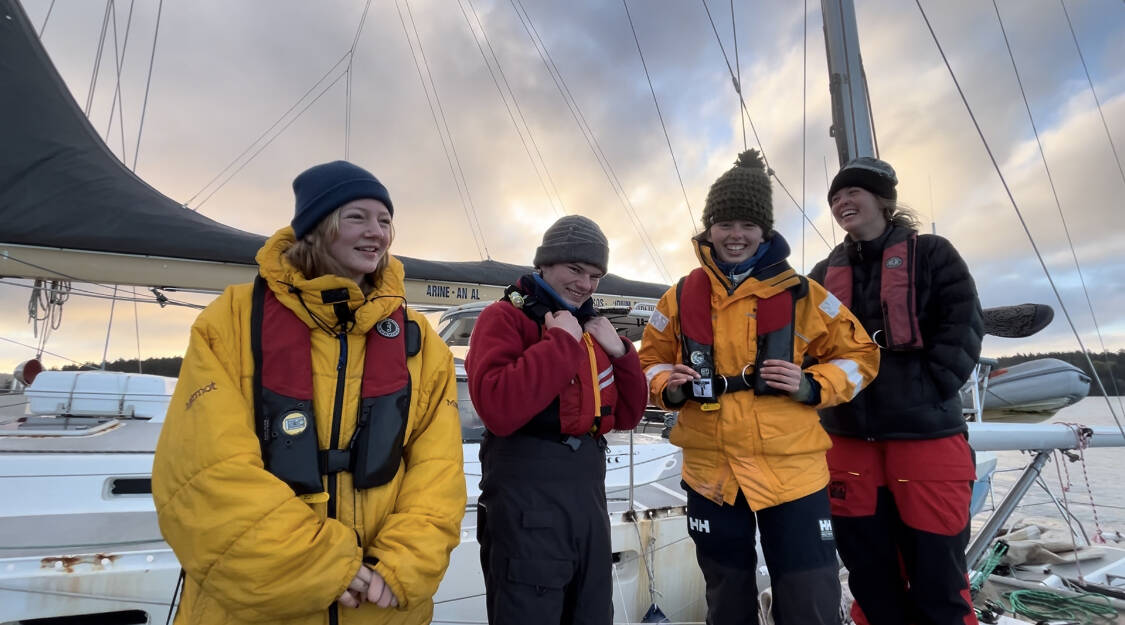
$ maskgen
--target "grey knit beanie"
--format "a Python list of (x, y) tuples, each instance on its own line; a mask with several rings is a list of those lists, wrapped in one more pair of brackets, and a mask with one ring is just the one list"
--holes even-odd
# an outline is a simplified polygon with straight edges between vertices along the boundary
[(858, 157), (845, 164), (835, 176), (829, 188), (828, 195), (829, 205), (833, 195), (840, 189), (848, 187), (860, 187), (877, 196), (893, 200), (897, 198), (896, 186), (898, 181), (895, 171), (887, 162), (871, 157)]
[(541, 245), (537, 248), (533, 264), (537, 268), (547, 265), (569, 262), (583, 262), (594, 266), (604, 273), (607, 269), (609, 249), (607, 239), (596, 223), (588, 218), (578, 215), (569, 215), (559, 219), (546, 230)]
[(708, 193), (702, 217), (703, 228), (707, 229), (717, 222), (737, 220), (749, 221), (761, 227), (764, 235), (769, 235), (773, 224), (771, 184), (764, 163), (756, 150), (752, 149), (740, 154), (734, 167), (723, 174), (714, 182)]

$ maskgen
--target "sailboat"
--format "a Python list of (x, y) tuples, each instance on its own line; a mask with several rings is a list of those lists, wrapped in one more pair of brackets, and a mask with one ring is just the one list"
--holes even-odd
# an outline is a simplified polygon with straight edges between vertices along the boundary
[[(148, 390), (130, 395), (125, 384), (113, 380), (111, 400), (123, 413), (83, 415), (83, 400), (108, 398), (95, 373), (43, 378), (31, 395), (50, 415), (30, 415), (38, 434), (0, 439), (0, 500), (21, 504), (4, 508), (2, 534), (20, 538), (0, 551), (0, 621), (110, 613), (117, 622), (153, 622), (169, 614), (178, 564), (160, 538), (145, 488), (160, 411), (136, 412), (138, 400), (163, 396), (154, 387), (168, 382), (137, 377), (133, 385)], [(4, 119), (13, 121), (10, 136), (41, 152), (8, 150), (0, 156), (0, 274), (163, 287), (215, 289), (250, 278), (260, 237), (218, 224), (164, 197), (118, 163), (82, 116), (34, 36), (34, 30), (14, 0), (0, 0), (0, 14), (10, 17), (0, 44), (0, 92), (45, 95), (3, 100)], [(687, 536), (675, 453), (664, 454), (659, 441), (630, 448), (625, 441), (615, 441), (607, 481), (615, 554), (615, 613), (626, 622), (636, 622), (658, 595), (664, 612), (677, 621), (701, 621), (702, 589)], [(486, 261), (450, 264), (405, 258), (412, 305), (461, 306), (469, 320), (473, 308), (498, 296), (497, 289), (528, 268)], [(478, 567), (470, 518), (437, 599), (437, 621), (464, 621), (483, 613), (482, 588), (470, 573)], [(1059, 426), (1014, 430), (973, 425), (971, 442), (979, 449), (1046, 449), (1121, 444), (1113, 431), (1092, 428), (1084, 438)], [(606, 279), (601, 303), (620, 311), (623, 329), (641, 327), (637, 321), (664, 286)], [(463, 425), (472, 439), (472, 408), (462, 392)], [(18, 430), (30, 417), (21, 413), (1, 427)], [(107, 229), (95, 232), (87, 216), (96, 214)], [(60, 191), (47, 197), (27, 193), (34, 188)], [(472, 462), (465, 466), (470, 488), (475, 487)], [(464, 340), (450, 318), (449, 336)], [(155, 243), (150, 234), (157, 230), (168, 235)], [(465, 457), (477, 456), (469, 441)], [(858, 65), (841, 75), (859, 75)], [(27, 216), (44, 217), (25, 225)], [(66, 159), (57, 160), (61, 144)], [(53, 543), (38, 541), (46, 533)]]
[[(0, 518), (0, 623), (56, 618), (68, 622), (147, 623), (164, 621), (175, 608), (174, 590), (181, 568), (160, 534), (151, 496), (152, 455), (175, 380), (166, 377), (98, 371), (46, 371), (29, 361), (16, 376), (25, 393), (5, 396), (0, 405), (0, 501), (5, 501)], [(6, 141), (20, 147), (0, 154), (0, 274), (17, 277), (215, 291), (255, 276), (254, 254), (265, 238), (219, 224), (168, 199), (125, 168), (106, 147), (77, 106), (40, 45), (30, 21), (15, 0), (0, 0), (0, 74), (4, 96), (2, 111)], [(671, 607), (666, 614), (678, 620), (698, 620), (701, 613), (701, 575), (692, 570), (683, 495), (679, 491), (679, 451), (658, 437), (615, 436), (608, 450), (606, 487), (612, 531), (615, 612), (627, 621), (639, 619), (660, 595)], [(472, 410), (463, 365), (457, 366), (469, 500), (459, 545), (435, 600), (434, 622), (485, 621), (483, 585), (475, 536), (475, 501), (479, 491), (479, 421)], [(475, 302), (478, 306), (502, 297), (503, 288), (533, 268), (491, 261), (441, 262), (398, 256), (405, 268), (408, 300), (415, 308), (434, 309)], [(643, 326), (631, 312), (651, 307), (667, 287), (608, 275), (601, 281), (594, 301), (628, 335), (638, 335)]]

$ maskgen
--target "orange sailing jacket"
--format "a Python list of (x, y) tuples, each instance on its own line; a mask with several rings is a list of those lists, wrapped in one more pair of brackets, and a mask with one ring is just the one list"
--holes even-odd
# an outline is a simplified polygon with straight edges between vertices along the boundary
[[(829, 438), (820, 425), (816, 410), (850, 400), (877, 374), (879, 351), (855, 317), (821, 286), (810, 279), (807, 292), (794, 301), (794, 362), (800, 364), (809, 356), (817, 362), (805, 369), (820, 387), (818, 405), (801, 404), (785, 394), (757, 396), (749, 389), (719, 396), (719, 410), (705, 411), (693, 400), (683, 405), (669, 440), (684, 449), (683, 479), (692, 489), (715, 502), (733, 504), (741, 488), (751, 508), (756, 510), (784, 503), (816, 492), (829, 482), (824, 452), (830, 447)], [(694, 239), (697, 257), (710, 278), (716, 373), (727, 376), (752, 375), (757, 349), (756, 312), (760, 301), (797, 285), (801, 279), (785, 260), (790, 250), (784, 239), (775, 233), (765, 257), (737, 287), (716, 267), (711, 244), (700, 236)], [(665, 293), (644, 332), (640, 358), (650, 385), (650, 401), (668, 409), (663, 393), (673, 364), (683, 362), (676, 286)]]

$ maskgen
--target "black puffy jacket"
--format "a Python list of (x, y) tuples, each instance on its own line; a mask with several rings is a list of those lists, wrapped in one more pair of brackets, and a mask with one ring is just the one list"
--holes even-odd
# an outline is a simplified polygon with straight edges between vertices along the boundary
[[(922, 234), (917, 237), (915, 283), (918, 324), (924, 341), (923, 349), (906, 351), (883, 350), (878, 376), (851, 401), (820, 412), (822, 424), (832, 434), (873, 440), (939, 438), (966, 431), (959, 391), (979, 358), (983, 333), (982, 313), (973, 280), (967, 266), (949, 241), (939, 236)], [(847, 237), (843, 243), (852, 269), (852, 311), (871, 335), (885, 327), (879, 292), (883, 249), (890, 241), (900, 240), (910, 233), (902, 226), (892, 224), (883, 235), (872, 241), (856, 242)], [(820, 283), (825, 279), (828, 263), (827, 259), (815, 265), (809, 276)]]

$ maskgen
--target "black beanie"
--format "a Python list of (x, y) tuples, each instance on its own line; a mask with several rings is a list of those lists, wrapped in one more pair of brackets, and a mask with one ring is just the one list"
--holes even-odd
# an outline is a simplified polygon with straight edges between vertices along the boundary
[(393, 217), (394, 209), (387, 189), (377, 178), (365, 169), (345, 161), (335, 161), (311, 167), (300, 174), (292, 181), (296, 202), (295, 214), (291, 224), (298, 240), (310, 232), (327, 216), (344, 204), (357, 199), (370, 198), (382, 202)]
[(741, 153), (736, 161), (735, 166), (720, 176), (712, 185), (707, 196), (702, 216), (703, 229), (708, 229), (717, 222), (736, 220), (744, 220), (749, 221), (761, 227), (764, 235), (768, 235), (772, 229), (773, 221), (771, 184), (763, 162), (757, 150), (752, 149)]
[(570, 262), (583, 262), (594, 266), (604, 273), (607, 271), (609, 249), (607, 239), (596, 223), (588, 218), (578, 215), (569, 215), (559, 219), (547, 229), (534, 257), (533, 265), (537, 268), (547, 265)]
[(833, 179), (828, 192), (828, 200), (830, 205), (832, 196), (840, 189), (848, 187), (860, 187), (877, 196), (893, 200), (897, 198), (896, 186), (898, 181), (895, 171), (887, 162), (871, 157), (858, 157), (845, 164)]

